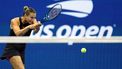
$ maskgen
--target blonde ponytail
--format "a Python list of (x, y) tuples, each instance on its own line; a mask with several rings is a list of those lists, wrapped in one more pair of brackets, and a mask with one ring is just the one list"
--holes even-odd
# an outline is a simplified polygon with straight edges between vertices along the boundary
[(28, 9), (29, 11), (29, 7), (28, 6), (24, 6), (23, 10), (24, 10), (25, 13)]
[(23, 10), (24, 10), (23, 15), (27, 15), (27, 16), (31, 13), (36, 13), (35, 9), (31, 7), (25, 6), (24, 5)]

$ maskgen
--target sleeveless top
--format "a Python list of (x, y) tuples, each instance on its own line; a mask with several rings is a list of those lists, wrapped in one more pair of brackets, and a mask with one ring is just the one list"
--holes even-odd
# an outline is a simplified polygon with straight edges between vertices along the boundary
[[(26, 46), (25, 47), (26, 43), (7, 43), (7, 44), (1, 57), (0, 58), (0, 59), (4, 60), (2, 59), (5, 59), (11, 55), (17, 55), (21, 53), (22, 53), (21, 58), (22, 56), (22, 60), (23, 60), (24, 54), (24, 53)], [(27, 23), (22, 23), (22, 20), (20, 16), (19, 20), (20, 22), (19, 28), (20, 26), (20, 29), (22, 29), (27, 26), (31, 24)], [(12, 36), (16, 36), (12, 28), (10, 31), (10, 34), (8, 35)], [(28, 33), (27, 31), (24, 35), (21, 36), (29, 36), (31, 32), (31, 28), (29, 31), (28, 29)], [(23, 61), (23, 62), (24, 62), (25, 61)]]
[[(20, 29), (22, 29), (31, 24), (27, 23), (22, 23), (22, 20), (20, 16), (19, 18), (20, 26), (19, 24)], [(29, 30), (23, 35), (21, 36), (29, 36), (32, 30), (31, 29)], [(11, 29), (9, 35), (10, 36), (16, 36), (13, 30), (14, 29)]]

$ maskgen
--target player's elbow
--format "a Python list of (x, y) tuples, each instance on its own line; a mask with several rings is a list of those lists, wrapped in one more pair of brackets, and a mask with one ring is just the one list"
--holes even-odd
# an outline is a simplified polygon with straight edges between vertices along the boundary
[(14, 33), (16, 34), (14, 35), (18, 36), (22, 36), (22, 35), (21, 31), (18, 31)]

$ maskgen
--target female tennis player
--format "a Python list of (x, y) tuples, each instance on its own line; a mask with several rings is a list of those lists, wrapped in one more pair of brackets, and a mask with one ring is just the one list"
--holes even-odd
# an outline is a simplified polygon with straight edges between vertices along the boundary
[[(23, 16), (14, 18), (11, 20), (10, 29), (11, 27), (10, 32), (10, 36), (29, 36), (32, 30), (35, 30), (36, 33), (38, 31), (40, 26), (41, 26), (41, 23), (38, 23), (36, 19), (36, 13), (35, 9), (31, 8), (32, 7), (25, 6), (24, 8), (24, 12)], [(10, 63), (14, 69), (25, 69), (24, 63), (25, 47), (26, 44), (24, 43), (7, 43), (7, 46), (5, 48), (3, 53), (1, 57), (2, 60), (5, 59), (9, 60)]]

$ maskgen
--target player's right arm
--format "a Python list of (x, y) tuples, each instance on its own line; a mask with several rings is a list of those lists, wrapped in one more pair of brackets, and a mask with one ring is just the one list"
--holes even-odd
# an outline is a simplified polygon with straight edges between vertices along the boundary
[(19, 26), (20, 24), (19, 19), (17, 18), (15, 18), (11, 20), (11, 26), (16, 36), (21, 36), (25, 34), (30, 28), (30, 26), (28, 26), (22, 29), (21, 30)]

